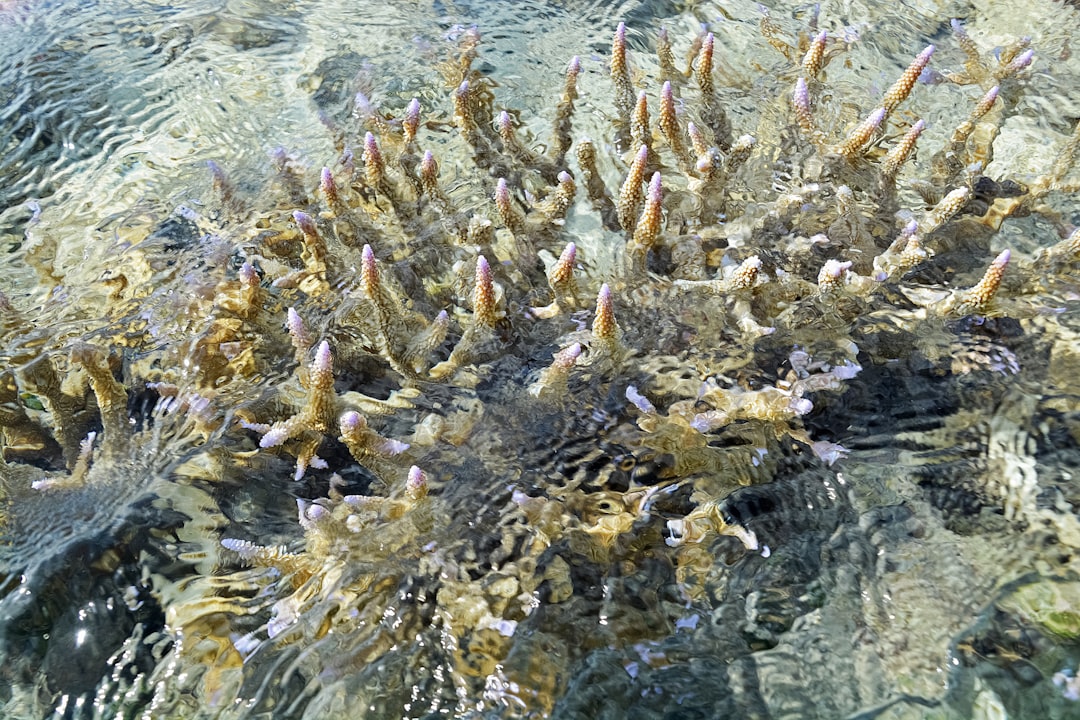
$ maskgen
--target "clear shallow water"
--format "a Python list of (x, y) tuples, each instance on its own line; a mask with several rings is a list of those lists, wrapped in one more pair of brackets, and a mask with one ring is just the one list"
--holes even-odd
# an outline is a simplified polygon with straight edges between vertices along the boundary
[[(796, 143), (786, 102), (795, 70), (763, 40), (755, 4), (414, 3), (401, 8), (237, 3), (173, 6), (6, 3), (2, 183), (5, 293), (14, 307), (4, 333), (6, 404), (22, 408), (67, 451), (36, 360), (42, 355), (65, 375), (72, 345), (84, 340), (109, 349), (139, 433), (118, 448), (101, 447), (81, 487), (33, 490), (32, 483), (65, 475), (60, 447), (13, 431), (6, 434), (3, 623), (6, 716), (257, 717), (411, 716), (702, 717), (994, 717), (1071, 717), (1080, 712), (1068, 689), (1077, 666), (1075, 477), (1077, 429), (1076, 265), (1048, 289), (1013, 288), (1016, 320), (904, 326), (891, 304), (868, 307), (851, 357), (840, 325), (825, 316), (750, 342), (733, 329), (722, 300), (668, 300), (655, 282), (618, 299), (617, 314), (636, 357), (614, 377), (588, 370), (572, 385), (574, 400), (539, 406), (524, 392), (574, 325), (513, 322), (511, 350), (450, 385), (401, 382), (356, 336), (357, 248), (340, 247), (339, 290), (318, 298), (269, 283), (277, 275), (259, 232), (285, 225), (296, 204), (273, 178), (275, 148), (291, 153), (311, 197), (323, 164), (341, 173), (335, 135), (355, 146), (366, 123), (352, 112), (359, 91), (382, 113), (398, 118), (412, 96), (424, 107), (421, 145), (439, 153), (443, 186), (460, 208), (488, 210), (492, 179), (467, 158), (440, 65), (454, 59), (470, 26), (482, 32), (476, 68), (531, 135), (545, 142), (569, 56), (583, 60), (573, 134), (597, 141), (601, 172), (614, 192), (626, 167), (615, 147), (607, 59), (614, 25), (626, 20), (635, 81), (655, 98), (653, 39), (661, 22), (669, 29), (680, 65), (702, 22), (718, 33), (717, 82), (737, 132), (753, 132), (762, 144), (735, 184), (762, 209), (796, 185), (779, 165)], [(964, 61), (947, 22), (959, 16), (985, 52), (1028, 33), (1038, 59), (1004, 120), (988, 176), (1029, 181), (1051, 164), (1080, 112), (1063, 6), (1035, 3), (1022, 17), (988, 6), (924, 5), (900, 12), (823, 5), (820, 25), (851, 47), (826, 69), (832, 102), (822, 101), (819, 120), (831, 129), (857, 120), (927, 42), (939, 44), (933, 67), (958, 70)], [(331, 467), (294, 482), (295, 455), (258, 449), (259, 436), (238, 424), (287, 418), (299, 388), (293, 350), (280, 326), (289, 305), (336, 348), (337, 389), (382, 397), (402, 384), (421, 390), (414, 407), (371, 420), (382, 434), (413, 445), (400, 467), (363, 470), (333, 437), (322, 451)], [(815, 412), (792, 422), (801, 436), (745, 419), (703, 435), (650, 430), (625, 398), (632, 383), (665, 412), (712, 375), (749, 389), (779, 382), (799, 348), (836, 363), (859, 360), (864, 370), (835, 395), (814, 395)], [(969, 286), (1001, 246), (1027, 258), (1079, 219), (1075, 192), (1046, 198), (1054, 212), (1008, 221), (992, 239), (956, 240), (910, 284)], [(470, 315), (468, 250), (395, 250), (397, 276), (427, 320), (447, 308), (463, 327)], [(410, 461), (431, 475), (431, 497), (398, 519), (391, 510), (339, 536), (297, 524), (295, 498), (341, 508), (334, 490), (399, 498)], [(730, 534), (674, 549), (666, 541), (667, 521), (751, 481), (759, 495), (740, 506), (771, 555), (748, 551)], [(550, 254), (576, 240), (588, 289), (620, 278), (622, 234), (605, 230), (580, 187), (566, 224), (539, 244)], [(927, 142), (906, 179), (927, 175), (931, 156), (979, 93), (973, 87), (920, 84), (902, 112), (928, 120)], [(628, 452), (658, 466), (664, 490), (648, 512), (608, 513), (599, 506), (622, 491), (583, 492), (573, 484), (614, 473)], [(224, 321), (207, 331), (208, 307), (236, 281), (236, 266), (260, 255), (268, 297), (264, 313), (238, 334)], [(211, 408), (152, 421), (146, 382), (193, 382)], [(73, 373), (66, 394), (77, 399), (74, 427), (103, 431), (84, 376)], [(536, 285), (501, 276), (509, 314), (547, 301)], [(230, 355), (250, 345), (259, 355), (251, 370), (217, 370), (210, 348)], [(811, 22), (808, 8), (772, 10), (787, 38)], [(844, 444), (849, 456), (826, 468), (803, 440)], [(281, 546), (305, 559), (255, 562), (247, 544)], [(235, 187), (231, 200), (213, 192), (207, 161), (217, 162)], [(726, 244), (757, 243), (748, 209)], [(1034, 477), (1038, 487), (1022, 499), (998, 486)], [(606, 514), (629, 523), (605, 542)], [(921, 208), (917, 194), (902, 186), (903, 208)], [(664, 176), (674, 192), (690, 185), (674, 171)], [(689, 229), (707, 235), (713, 217)]]

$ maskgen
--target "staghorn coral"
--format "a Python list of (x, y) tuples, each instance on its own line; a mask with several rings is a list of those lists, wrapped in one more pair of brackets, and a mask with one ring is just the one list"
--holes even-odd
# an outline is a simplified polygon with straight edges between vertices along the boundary
[[(778, 21), (766, 15), (761, 34), (783, 54), (786, 74), (756, 127), (727, 112), (714, 64), (722, 44), (704, 32), (689, 84), (674, 76), (669, 46), (654, 68), (628, 50), (624, 24), (615, 31), (608, 88), (570, 62), (549, 154), (522, 140), (519, 123), (473, 66), (485, 46), (469, 31), (446, 70), (451, 89), (443, 112), (459, 129), (442, 158), (466, 157), (479, 171), (466, 188), (445, 182), (419, 104), (364, 112), (350, 142), (362, 149), (363, 170), (315, 165), (282, 196), (251, 209), (218, 165), (210, 173), (221, 215), (191, 221), (241, 262), (212, 268), (185, 312), (168, 314), (151, 282), (131, 269), (97, 341), (130, 349), (120, 382), (103, 352), (58, 334), (14, 359), (5, 386), (5, 490), (11, 519), (49, 494), (79, 493), (101, 474), (102, 461), (136, 457), (147, 442), (131, 426), (129, 400), (148, 388), (189, 412), (204, 446), (188, 469), (220, 492), (288, 479), (289, 530), (263, 539), (252, 524), (228, 519), (214, 570), (195, 573), (193, 593), (166, 601), (173, 644), (149, 673), (147, 705), (181, 714), (171, 688), (184, 687), (219, 712), (236, 697), (267, 709), (274, 701), (254, 678), (284, 662), (327, 704), (340, 687), (359, 693), (355, 705), (386, 716), (415, 711), (469, 715), (477, 698), (499, 686), (508, 715), (539, 716), (571, 711), (576, 680), (542, 659), (549, 641), (577, 668), (604, 656), (650, 680), (689, 671), (682, 623), (700, 624), (734, 714), (771, 703), (737, 686), (782, 664), (796, 621), (822, 609), (841, 613), (843, 582), (866, 583), (867, 604), (849, 621), (888, 636), (885, 581), (874, 559), (910, 551), (876, 545), (872, 518), (907, 504), (956, 513), (960, 493), (1001, 512), (1000, 535), (1025, 542), (1034, 529), (1074, 548), (1076, 519), (1036, 501), (1044, 491), (1031, 447), (1054, 433), (1076, 433), (1073, 335), (1052, 308), (1076, 291), (1076, 232), (1046, 245), (1034, 263), (996, 245), (1003, 222), (1030, 212), (1046, 217), (1073, 170), (1069, 162), (1024, 182), (984, 176), (990, 133), (958, 128), (932, 162), (908, 169), (915, 144), (932, 140), (922, 120), (900, 121), (906, 102), (937, 89), (916, 84), (936, 50), (928, 46), (882, 97), (835, 99), (823, 74), (840, 51), (821, 30), (788, 44)], [(919, 365), (965, 407), (911, 444), (978, 445), (979, 474), (897, 478), (892, 488), (845, 479), (847, 456), (877, 450), (872, 432), (837, 438), (828, 420), (852, 415), (847, 395), (861, 399), (904, 364)], [(966, 379), (1026, 371), (1040, 353), (1056, 355), (1055, 395), (1038, 407), (992, 384), (982, 395)], [(910, 691), (938, 704), (937, 681), (876, 659), (881, 684), (829, 709), (846, 715)], [(569, 140), (581, 96), (615, 107), (617, 152), (598, 166), (601, 144)], [(997, 71), (983, 68), (953, 28), (971, 67), (954, 82), (1022, 81), (1031, 50), (1016, 50)], [(575, 235), (573, 213), (587, 213), (578, 178), (600, 217), (601, 239)], [(431, 672), (373, 697), (404, 656)], [(38, 479), (21, 458), (36, 442), (54, 474)], [(971, 126), (995, 112), (997, 92), (972, 100)], [(34, 347), (22, 327), (4, 330), (12, 348)], [(190, 679), (183, 667), (197, 661), (216, 670)], [(829, 103), (860, 105), (839, 123)], [(573, 638), (581, 618), (593, 619), (587, 638)], [(660, 96), (658, 119), (645, 109), (650, 92)], [(931, 178), (912, 193), (910, 174)], [(290, 689), (289, 703), (315, 702)], [(154, 268), (152, 246), (139, 260)]]

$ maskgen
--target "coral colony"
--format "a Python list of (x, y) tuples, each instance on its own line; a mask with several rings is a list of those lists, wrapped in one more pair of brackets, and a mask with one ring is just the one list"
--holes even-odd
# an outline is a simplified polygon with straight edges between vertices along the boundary
[[(845, 475), (843, 438), (824, 430), (846, 394), (865, 394), (868, 373), (921, 358), (939, 377), (998, 376), (1020, 372), (1014, 336), (1037, 333), (1050, 345), (1073, 342), (1050, 308), (1077, 288), (1080, 235), (1053, 205), (1079, 188), (1080, 125), (1060, 145), (1056, 162), (1035, 178), (988, 178), (997, 131), (1016, 106), (1037, 56), (1024, 40), (989, 56), (954, 22), (951, 41), (964, 52), (963, 70), (939, 69), (939, 81), (970, 85), (968, 117), (948, 133), (905, 110), (909, 96), (942, 91), (921, 81), (939, 55), (934, 45), (913, 51), (909, 67), (878, 97), (845, 97), (829, 86), (828, 69), (845, 58), (846, 42), (823, 31), (788, 33), (766, 14), (760, 31), (789, 61), (785, 89), (749, 128), (725, 111), (722, 48), (709, 31), (693, 40), (683, 61), (662, 29), (652, 55), (631, 52), (621, 23), (610, 48), (610, 86), (570, 60), (548, 137), (531, 138), (476, 65), (481, 36), (467, 31), (445, 73), (455, 130), (429, 145), (424, 128), (433, 111), (414, 99), (400, 109), (357, 103), (359, 128), (330, 124), (341, 154), (319, 169), (278, 150), (270, 202), (255, 208), (228, 175), (228, 157), (210, 167), (215, 198), (201, 214), (184, 208), (169, 222), (198, 229), (200, 262), (167, 259), (162, 229), (121, 257), (100, 288), (106, 319), (95, 326), (40, 327), (4, 299), (3, 462), (5, 573), (45, 587), (68, 538), (91, 535), (90, 563), (112, 569), (182, 536), (190, 518), (148, 509), (171, 482), (193, 484), (226, 504), (229, 494), (276, 486), (295, 497), (297, 524), (260, 535), (256, 524), (221, 520), (217, 567), (192, 576), (185, 592), (158, 598), (149, 575), (135, 582), (166, 618), (156, 635), (117, 642), (107, 663), (122, 669), (82, 692), (102, 708), (135, 707), (160, 717), (222, 712), (238, 697), (252, 713), (345, 712), (354, 702), (378, 716), (466, 714), (488, 708), (529, 717), (573, 711), (571, 667), (588, 677), (590, 652), (636, 652), (615, 666), (628, 683), (691, 667), (676, 638), (705, 622), (726, 668), (711, 675), (722, 707), (739, 716), (776, 699), (751, 692), (754, 653), (777, 645), (807, 611), (806, 583), (777, 570), (810, 547), (818, 568), (825, 548), (876, 542), (858, 516), (883, 510)], [(936, 485), (1005, 517), (1007, 534), (1041, 527), (1067, 545), (1078, 538), (1075, 519), (1037, 502), (1036, 478), (991, 470)], [(1002, 223), (1035, 214), (1060, 235), (1032, 254), (1000, 245)], [(885, 675), (880, 688), (835, 704), (830, 718), (928, 687)], [(574, 134), (575, 112), (583, 96), (611, 110), (612, 136), (591, 139)], [(768, 622), (759, 604), (768, 582), (790, 584)], [(572, 214), (594, 218), (591, 235), (575, 233)], [(612, 706), (649, 693), (609, 690)], [(454, 153), (472, 158), (460, 174), (447, 170)], [(75, 692), (49, 685), (62, 704)], [(31, 673), (47, 655), (16, 665)]]

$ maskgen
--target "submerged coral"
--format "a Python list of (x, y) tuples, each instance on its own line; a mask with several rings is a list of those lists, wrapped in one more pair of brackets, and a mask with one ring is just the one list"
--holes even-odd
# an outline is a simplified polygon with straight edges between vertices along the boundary
[[(34, 672), (55, 662), (59, 640), (38, 643), (11, 682), (61, 709), (90, 697), (102, 715), (197, 716), (575, 716), (602, 702), (620, 716), (633, 704), (646, 714), (676, 702), (703, 715), (835, 717), (897, 705), (957, 710), (996, 696), (993, 682), (940, 684), (950, 642), (998, 642), (974, 621), (995, 601), (1037, 621), (1043, 656), (1054, 638), (1077, 660), (1073, 625), (1040, 598), (1077, 572), (1076, 484), (1041, 465), (1047, 455), (1080, 447), (1076, 298), (1080, 287), (1080, 231), (1075, 226), (1080, 123), (1062, 133), (1057, 161), (1038, 176), (989, 175), (999, 129), (1016, 109), (1039, 53), (1023, 43), (986, 55), (955, 22), (949, 39), (919, 51), (885, 93), (851, 98), (829, 84), (851, 41), (815, 27), (786, 29), (765, 13), (760, 33), (783, 57), (755, 117), (728, 112), (717, 38), (705, 29), (680, 64), (667, 30), (658, 33), (655, 59), (628, 47), (626, 26), (615, 29), (606, 79), (570, 60), (546, 147), (529, 136), (480, 65), (481, 34), (470, 29), (441, 69), (449, 89), (446, 108), (379, 107), (360, 96), (350, 118), (327, 118), (339, 156), (322, 168), (278, 151), (271, 188), (254, 204), (228, 175), (228, 158), (210, 166), (213, 196), (200, 211), (182, 207), (121, 256), (95, 289), (105, 320), (42, 328), (12, 307), (6, 312), (2, 465), (6, 658), (39, 629), (56, 636), (69, 607), (42, 614), (11, 597), (53, 583), (76, 556), (113, 575), (113, 602), (127, 603), (126, 640), (85, 653), (93, 683), (57, 676), (37, 688)], [(894, 600), (921, 567), (936, 578), (950, 574), (941, 559), (924, 551), (923, 538), (985, 537), (986, 554), (964, 560), (978, 579), (934, 638), (907, 642)], [(908, 101), (943, 91), (921, 83), (948, 42), (960, 50), (964, 70), (941, 73), (942, 82), (972, 86), (964, 119), (952, 132), (933, 132)], [(1039, 553), (1049, 542), (1059, 549), (1039, 556), (1044, 590), (1002, 589), (1017, 578), (979, 575), (1018, 546)], [(592, 141), (574, 134), (581, 101), (613, 106), (611, 137)], [(1017, 247), (1002, 231), (1010, 220), (1037, 217), (1040, 235)], [(192, 527), (210, 527), (220, 546), (185, 553)], [(815, 661), (835, 672), (817, 688), (792, 676)], [(85, 525), (96, 529), (77, 551), (48, 535), (81, 536)], [(1063, 668), (1046, 666), (1034, 682), (1050, 688)], [(116, 577), (144, 567), (126, 598)], [(56, 283), (57, 269), (38, 256), (41, 281)], [(942, 601), (910, 590), (936, 614)], [(445, 167), (466, 155), (453, 184)]]

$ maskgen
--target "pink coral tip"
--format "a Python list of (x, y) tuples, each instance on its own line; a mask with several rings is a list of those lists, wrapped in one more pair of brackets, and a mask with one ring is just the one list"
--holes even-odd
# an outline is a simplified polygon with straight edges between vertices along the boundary
[(305, 336), (305, 328), (302, 319), (293, 307), (289, 307), (287, 311), (286, 327), (291, 336), (300, 337)]
[(259, 277), (257, 272), (250, 262), (244, 262), (241, 266), (238, 273), (241, 280), (245, 285), (252, 286), (259, 284)]
[(601, 308), (611, 309), (611, 292), (607, 283), (603, 283), (598, 291), (597, 300), (597, 306), (598, 310)]
[(651, 179), (647, 195), (647, 201), (654, 203), (659, 203), (662, 199), (662, 180), (660, 172), (655, 172)]
[(411, 490), (417, 490), (426, 486), (427, 482), (426, 474), (417, 466), (413, 465), (409, 469), (407, 481), (407, 487)]
[(299, 210), (293, 211), (293, 219), (301, 231), (306, 235), (317, 235), (317, 230), (314, 219), (308, 214)]
[(575, 262), (576, 258), (576, 244), (573, 242), (569, 242), (564, 249), (561, 254), (558, 262), (561, 264), (571, 264)]
[(426, 150), (421, 161), (421, 173), (433, 177), (437, 174), (438, 168), (436, 160), (431, 150)]
[(1034, 49), (1028, 49), (1014, 59), (1008, 66), (1011, 71), (1015, 72), (1025, 68), (1030, 65), (1033, 59), (1034, 53)]
[(221, 182), (225, 180), (225, 174), (222, 168), (213, 160), (207, 160), (207, 166), (211, 173), (215, 181)]
[(605, 283), (601, 287), (598, 293), (595, 312), (592, 327), (592, 333), (594, 337), (604, 340), (613, 340), (616, 335), (617, 329), (611, 298), (611, 292), (609, 286)]
[(324, 340), (320, 344), (317, 349), (315, 358), (313, 364), (313, 368), (316, 373), (332, 373), (333, 356), (328, 341)]
[(582, 352), (582, 347), (581, 343), (576, 342), (555, 354), (553, 364), (564, 369), (568, 369), (572, 367), (579, 358)]
[(362, 250), (361, 265), (361, 282), (362, 290), (371, 298), (377, 293), (379, 284), (378, 271), (375, 257), (370, 245), (365, 244)]
[(364, 144), (364, 151), (365, 159), (369, 162), (381, 162), (381, 154), (378, 145), (377, 140), (372, 132), (368, 131), (365, 135)]
[(354, 411), (348, 411), (341, 416), (339, 420), (340, 429), (343, 435), (358, 431), (366, 427), (366, 420), (358, 413)]
[(808, 87), (805, 78), (799, 77), (796, 82), (793, 97), (793, 102), (798, 108), (809, 107), (809, 102)]

